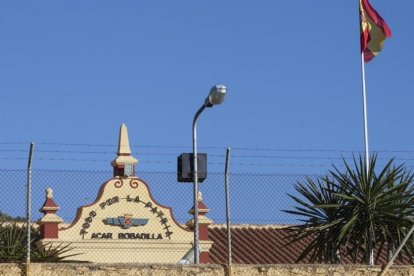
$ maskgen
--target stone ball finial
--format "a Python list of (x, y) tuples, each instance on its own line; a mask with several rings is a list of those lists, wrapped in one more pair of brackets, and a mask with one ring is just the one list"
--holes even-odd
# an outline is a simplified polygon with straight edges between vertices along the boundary
[(53, 198), (53, 191), (50, 187), (46, 189), (46, 197), (49, 198)]
[(200, 202), (203, 201), (202, 194), (199, 190), (198, 192), (198, 196), (197, 200)]

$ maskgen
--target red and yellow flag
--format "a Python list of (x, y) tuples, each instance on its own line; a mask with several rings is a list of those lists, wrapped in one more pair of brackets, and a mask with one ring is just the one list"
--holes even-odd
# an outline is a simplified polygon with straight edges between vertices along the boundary
[(391, 31), (387, 24), (377, 12), (371, 5), (368, 0), (359, 0), (360, 4), (361, 40), (361, 51), (364, 55), (364, 60), (366, 64), (376, 56), (377, 56), (381, 50), (385, 39), (391, 36)]

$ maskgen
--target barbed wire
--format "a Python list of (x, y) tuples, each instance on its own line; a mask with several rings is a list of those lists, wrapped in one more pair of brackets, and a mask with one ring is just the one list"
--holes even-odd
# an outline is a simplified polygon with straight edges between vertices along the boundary
[(27, 145), (31, 143), (32, 142), (0, 142), (0, 146), (1, 145), (5, 144), (3, 145), (8, 145), (12, 144), (14, 145), (21, 144), (25, 144)]
[[(341, 156), (343, 157), (309, 156), (290, 156), (268, 155), (240, 155), (236, 154), (231, 156), (234, 158), (252, 158), (275, 159), (293, 159), (316, 160), (344, 160), (342, 159), (352, 160), (354, 157), (347, 157)], [(116, 152), (112, 151), (81, 151), (59, 150), (37, 150), (36, 153), (50, 153), (85, 154), (109, 154), (116, 155)], [(139, 152), (138, 155), (168, 156), (178, 156), (177, 153), (148, 152)], [(8, 149), (0, 149), (0, 152), (28, 152), (28, 150)], [(209, 157), (218, 157), (223, 158), (226, 156), (223, 154), (208, 154)], [(403, 161), (414, 161), (414, 158), (394, 158)], [(389, 158), (378, 157), (377, 160), (388, 160)]]
[[(316, 167), (324, 168), (333, 166), (333, 164), (316, 164), (284, 163), (244, 163), (232, 162), (231, 165), (234, 166), (243, 166), (250, 167), (248, 166), (261, 167), (311, 167), (318, 168)], [(107, 163), (112, 160), (96, 159), (89, 159), (67, 158), (34, 158), (34, 160), (43, 161), (58, 161), (81, 162), (103, 162)], [(139, 163), (148, 164), (172, 164), (177, 165), (176, 161), (158, 160), (144, 160)], [(13, 157), (8, 158), (0, 157), (0, 160), (27, 160), (27, 158), (23, 158)], [(218, 165), (223, 166), (226, 164), (223, 162), (208, 162), (208, 165)], [(410, 164), (406, 164), (406, 168), (414, 168), (414, 165)], [(337, 167), (344, 167), (344, 164), (334, 164)]]
[[(260, 168), (309, 168), (313, 170), (320, 168), (345, 167), (341, 160), (354, 160), (358, 154), (363, 154), (362, 152), (353, 150), (329, 149), (285, 149), (242, 147), (232, 147), (233, 151), (230, 164), (240, 170), (244, 170), (249, 167)], [(39, 142), (35, 154), (34, 160), (41, 161), (45, 164), (51, 164), (45, 162), (53, 162), (106, 163), (111, 162), (117, 153), (115, 149), (119, 146), (112, 144), (51, 143)], [(136, 150), (136, 156), (147, 156), (151, 158), (141, 158), (139, 163), (144, 164), (163, 164), (176, 166), (179, 154), (170, 150), (185, 149), (193, 149), (189, 147), (180, 146), (144, 145), (130, 147), (136, 149), (147, 149), (142, 151)], [(27, 161), (29, 148), (19, 147), (24, 144), (27, 145), (30, 143), (20, 142), (0, 142), (0, 146), (4, 145), (7, 147), (0, 148), (0, 160), (15, 161)], [(408, 169), (414, 169), (414, 156), (406, 155), (414, 153), (414, 151), (408, 150), (382, 150), (371, 152), (376, 153), (383, 153), (382, 157), (377, 157), (378, 165), (381, 165), (392, 158), (396, 162), (402, 163)], [(224, 151), (225, 147), (214, 147), (198, 147), (201, 149), (212, 150), (218, 149), (223, 150), (223, 154), (215, 152), (208, 154), (208, 166), (225, 166), (225, 156)], [(75, 149), (69, 148), (69, 146), (85, 146), (86, 148), (79, 148)], [(108, 150), (104, 147), (113, 147), (114, 150)], [(57, 146), (63, 148), (54, 148), (51, 146)], [(336, 152), (339, 156), (333, 156)], [(393, 155), (389, 157), (384, 154)], [(100, 149), (92, 147), (102, 147)]]
[[(336, 149), (291, 149), (269, 148), (243, 147), (239, 147), (230, 147), (234, 150), (247, 151), (265, 151), (288, 152), (332, 152), (355, 153), (363, 153), (363, 150)], [(115, 144), (101, 144), (79, 143), (66, 143), (44, 142), (36, 142), (37, 145), (42, 145), (65, 146), (73, 146), (96, 147), (113, 147), (117, 148), (119, 146)], [(132, 148), (149, 148), (172, 149), (192, 149), (192, 146), (170, 145), (142, 145), (138, 146), (129, 146)], [(375, 150), (375, 149), (370, 152), (387, 153), (414, 153), (414, 150), (380, 150), (382, 149)], [(200, 146), (197, 148), (204, 149), (221, 149), (223, 150), (227, 148), (227, 146)], [(30, 142), (0, 142), (0, 145), (13, 145), (30, 144)]]

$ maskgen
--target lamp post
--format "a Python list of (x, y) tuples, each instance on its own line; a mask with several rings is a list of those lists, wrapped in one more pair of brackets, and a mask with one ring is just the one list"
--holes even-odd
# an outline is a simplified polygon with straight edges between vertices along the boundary
[(193, 120), (192, 130), (193, 134), (193, 183), (194, 217), (194, 263), (199, 265), (199, 258), (200, 252), (199, 243), (198, 210), (198, 176), (197, 143), (197, 137), (196, 128), (197, 120), (199, 116), (203, 111), (207, 107), (211, 107), (215, 105), (219, 104), (223, 102), (226, 94), (226, 87), (223, 85), (216, 85), (211, 88), (210, 92), (203, 105), (199, 109), (196, 113)]

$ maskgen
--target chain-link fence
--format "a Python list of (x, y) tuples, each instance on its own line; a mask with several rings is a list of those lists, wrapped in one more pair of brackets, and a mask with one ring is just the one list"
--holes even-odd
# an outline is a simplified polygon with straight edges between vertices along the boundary
[[(297, 219), (281, 211), (288, 208), (294, 203), (286, 194), (294, 194), (294, 184), (305, 179), (304, 175), (260, 174), (230, 174), (231, 222), (237, 224), (293, 224)], [(32, 174), (32, 220), (38, 220), (43, 215), (38, 211), (42, 206), (45, 200), (45, 190), (50, 186), (53, 190), (54, 199), (60, 207), (58, 213), (65, 223), (71, 223), (75, 218), (77, 208), (94, 202), (103, 183), (112, 178), (112, 171), (78, 171), (56, 170), (34, 170)], [(137, 177), (143, 180), (148, 184), (154, 199), (162, 205), (171, 207), (174, 215), (178, 222), (184, 223), (192, 217), (187, 213), (193, 207), (193, 183), (178, 183), (176, 172), (138, 172)], [(0, 211), (13, 216), (25, 217), (26, 207), (26, 170), (0, 170)], [(225, 197), (224, 174), (218, 173), (209, 173), (208, 177), (200, 186), (200, 191), (203, 196), (203, 200), (210, 210), (206, 216), (213, 220), (216, 224), (225, 224)]]
[[(49, 187), (53, 189), (53, 200), (60, 209), (55, 213), (64, 221), (59, 227), (66, 227), (78, 220), (85, 220), (91, 224), (93, 220), (105, 221), (105, 223), (122, 224), (125, 219), (114, 221), (108, 221), (115, 218), (101, 217), (104, 208), (87, 209), (98, 199), (101, 187), (105, 183), (112, 178), (112, 172), (106, 171), (33, 170), (31, 196), (32, 208), (31, 217), (33, 222), (37, 222), (45, 215), (39, 211), (47, 200), (45, 190)], [(231, 224), (236, 225), (259, 225), (276, 226), (295, 223), (296, 218), (282, 211), (294, 203), (286, 194), (293, 193), (293, 185), (305, 177), (300, 175), (251, 174), (230, 174), (230, 196)], [(161, 221), (163, 218), (169, 220), (162, 225), (168, 229), (158, 236), (158, 232), (154, 230), (142, 233), (137, 229), (123, 227), (122, 234), (96, 231), (87, 231), (89, 238), (98, 238), (108, 242), (110, 233), (112, 239), (123, 237), (123, 239), (141, 239), (145, 242), (159, 238), (166, 239), (170, 238), (166, 234), (174, 223), (165, 210), (159, 208), (154, 211), (154, 207), (160, 205), (172, 208), (172, 214), (177, 223), (184, 228), (188, 228), (187, 222), (192, 220), (193, 215), (188, 213), (193, 206), (193, 183), (178, 183), (176, 172), (137, 172), (137, 177), (147, 183), (151, 194), (147, 199), (143, 194), (134, 208), (146, 210)], [(26, 170), (0, 170), (0, 210), (3, 214), (2, 220), (8, 223), (15, 218), (22, 224), (26, 215)], [(224, 174), (218, 173), (210, 173), (205, 181), (199, 185), (205, 207), (200, 208), (201, 216), (206, 206), (209, 210), (205, 217), (213, 221), (209, 228), (220, 227), (226, 223)], [(191, 253), (191, 247), (193, 232), (179, 229), (171, 235), (185, 235), (176, 239), (180, 241), (187, 240), (187, 247), (179, 250), (182, 258)], [(121, 202), (134, 201), (135, 197), (128, 195), (119, 197), (114, 200), (122, 203), (115, 207), (120, 216), (134, 212)], [(109, 243), (107, 247), (100, 246), (96, 248), (97, 260), (100, 256), (113, 254), (113, 244)], [(113, 194), (101, 199), (98, 203), (115, 198)], [(81, 216), (78, 212), (78, 207), (87, 206)], [(130, 217), (133, 223), (139, 223), (140, 217)], [(168, 259), (169, 251), (163, 258)], [(159, 216), (163, 211), (165, 216)], [(88, 219), (87, 213), (92, 214)]]
[[(192, 261), (193, 255), (193, 216), (190, 211), (193, 206), (193, 183), (178, 183), (176, 172), (137, 172), (137, 177), (144, 182), (134, 182), (132, 178), (115, 179), (111, 171), (51, 170), (33, 170), (31, 195), (32, 209), (31, 216), (34, 227), (32, 235), (32, 260), (57, 261), (66, 256), (63, 260), (74, 260), (100, 262), (118, 262), (173, 263)], [(294, 184), (306, 182), (306, 176), (293, 174), (230, 174), (230, 218), (232, 227), (233, 247), (233, 262), (253, 264), (258, 263), (294, 263), (312, 240), (311, 236), (295, 244), (289, 244), (289, 233), (284, 227), (301, 223), (301, 217), (287, 213), (285, 210), (293, 210), (298, 204), (289, 195), (299, 196)], [(199, 221), (201, 246), (201, 254), (208, 252), (208, 256), (200, 259), (205, 262), (228, 263), (227, 249), (225, 193), (225, 175), (221, 173), (209, 173), (208, 177), (200, 186), (203, 204), (199, 206), (200, 217)], [(4, 261), (17, 261), (26, 252), (25, 245), (25, 231), (6, 230), (16, 221), (18, 226), (24, 225), (26, 213), (26, 170), (0, 170), (0, 209), (1, 213), (0, 236), (0, 258)], [(49, 243), (54, 240), (53, 224), (56, 220), (55, 214), (63, 220), (57, 235), (58, 247)], [(383, 249), (381, 254), (375, 257), (377, 263), (386, 263), (388, 251)], [(47, 196), (45, 190), (49, 187), (53, 189), (53, 196)], [(308, 256), (300, 262), (318, 262)], [(46, 249), (50, 249), (48, 253), (39, 251), (40, 243)], [(39, 228), (39, 220), (41, 225), (51, 224), (51, 228)], [(405, 258), (399, 263), (411, 263), (409, 259)], [(145, 182), (148, 186), (150, 194), (146, 194)], [(347, 259), (341, 261), (349, 264), (353, 260)], [(319, 175), (311, 175), (311, 179), (317, 179)], [(360, 253), (358, 262), (364, 262)], [(172, 215), (166, 207), (171, 207)], [(44, 241), (38, 241), (43, 237)]]

